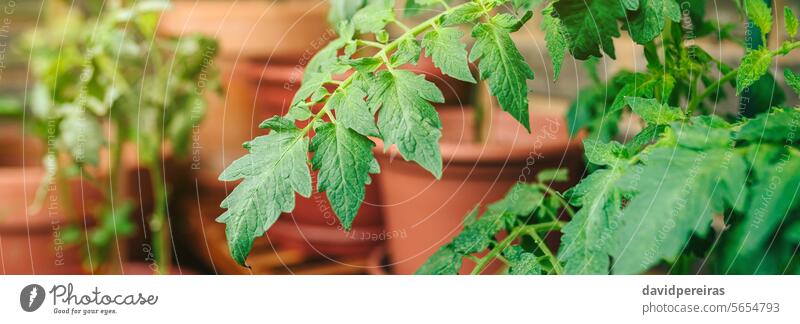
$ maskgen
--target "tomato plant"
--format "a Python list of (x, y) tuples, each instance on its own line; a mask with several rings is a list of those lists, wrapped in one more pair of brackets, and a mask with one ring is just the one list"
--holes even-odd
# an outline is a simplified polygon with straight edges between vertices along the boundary
[[(162, 273), (168, 269), (170, 258), (167, 224), (167, 188), (162, 171), (162, 156), (165, 143), (169, 142), (174, 153), (180, 156), (188, 151), (193, 128), (200, 123), (205, 111), (204, 89), (216, 89), (211, 64), (217, 50), (216, 41), (202, 36), (189, 36), (176, 39), (157, 36), (156, 29), (160, 13), (170, 7), (168, 1), (84, 1), (80, 5), (49, 1), (47, 25), (29, 33), (26, 47), (30, 52), (32, 69), (35, 79), (30, 98), (33, 126), (47, 142), (48, 150), (44, 160), (49, 178), (42, 189), (54, 181), (65, 189), (68, 178), (76, 177), (100, 189), (104, 188), (101, 210), (96, 215), (96, 224), (85, 236), (79, 228), (70, 228), (64, 235), (70, 242), (87, 244), (87, 261), (94, 269), (103, 264), (119, 236), (130, 234), (135, 226), (131, 219), (134, 205), (121, 194), (123, 147), (132, 143), (137, 153), (137, 161), (147, 168), (151, 174), (155, 205), (149, 226), (155, 236), (156, 258)], [(109, 161), (108, 166), (99, 165), (102, 159)], [(61, 190), (61, 195), (70, 195), (70, 190)], [(76, 5), (75, 11), (67, 5)], [(62, 199), (66, 204), (72, 199)]]
[[(800, 183), (800, 152), (797, 148), (799, 111), (795, 108), (775, 106), (775, 94), (759, 100), (756, 95), (772, 92), (774, 78), (768, 73), (775, 59), (800, 47), (797, 37), (798, 20), (790, 8), (784, 8), (784, 24), (780, 30), (770, 9), (762, 0), (748, 0), (738, 5), (759, 31), (760, 46), (748, 49), (737, 68), (731, 68), (692, 42), (697, 37), (732, 38), (720, 24), (706, 20), (705, 1), (686, 1), (683, 13), (673, 0), (616, 2), (558, 0), (552, 2), (553, 13), (562, 23), (570, 52), (578, 59), (605, 56), (614, 57), (612, 38), (620, 35), (620, 25), (643, 50), (648, 64), (645, 72), (623, 71), (583, 91), (590, 99), (578, 99), (571, 109), (571, 120), (580, 123), (574, 129), (588, 129), (590, 134), (583, 144), (591, 172), (563, 194), (548, 189), (549, 180), (533, 184), (519, 184), (501, 201), (490, 206), (480, 219), (469, 214), (463, 231), (449, 244), (443, 247), (418, 271), (423, 274), (456, 274), (465, 258), (476, 263), (473, 274), (481, 273), (492, 260), (502, 260), (511, 274), (638, 274), (658, 267), (671, 273), (768, 274), (800, 273), (797, 251), (800, 244), (800, 221), (797, 194)], [(744, 98), (758, 100), (761, 111), (751, 119), (715, 106), (725, 92), (726, 84)], [(625, 144), (613, 140), (616, 120), (624, 110), (641, 118), (644, 128)], [(800, 77), (788, 69), (783, 72), (787, 84), (800, 95)], [(563, 236), (556, 252), (547, 245), (542, 237), (559, 231)], [(768, 34), (785, 32), (784, 42), (768, 48)], [(588, 17), (598, 20), (596, 32), (585, 32), (593, 26)], [(609, 118), (614, 125), (603, 125), (602, 118)], [(759, 84), (766, 78), (767, 86)]]

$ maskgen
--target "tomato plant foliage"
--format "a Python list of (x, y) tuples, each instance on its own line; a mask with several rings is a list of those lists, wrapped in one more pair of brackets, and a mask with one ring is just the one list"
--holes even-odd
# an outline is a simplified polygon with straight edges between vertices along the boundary
[[(335, 22), (339, 37), (320, 50), (308, 64), (301, 85), (286, 116), (272, 118), (261, 125), (270, 132), (247, 143), (249, 153), (229, 166), (219, 178), (224, 181), (243, 180), (221, 204), (227, 210), (217, 220), (225, 223), (231, 254), (243, 266), (255, 238), (264, 234), (280, 215), (294, 210), (294, 195), (310, 196), (312, 190), (310, 168), (320, 171), (316, 190), (325, 192), (335, 213), (345, 228), (350, 228), (365, 195), (364, 186), (371, 182), (371, 175), (380, 171), (372, 152), (374, 144), (368, 135), (382, 140), (385, 147), (395, 145), (404, 159), (415, 162), (438, 178), (442, 173), (442, 160), (438, 142), (441, 136), (441, 122), (433, 104), (445, 101), (442, 92), (423, 76), (403, 68), (407, 64), (416, 64), (423, 50), (442, 72), (457, 79), (473, 83), (480, 79), (488, 82), (492, 94), (499, 98), (501, 107), (529, 129), (527, 80), (533, 79), (533, 73), (509, 35), (518, 30), (531, 18), (532, 11), (502, 12), (498, 7), (508, 2), (499, 0), (475, 0), (451, 6), (445, 1), (408, 1), (406, 14), (431, 9), (439, 13), (417, 25), (409, 27), (399, 22), (393, 1), (374, 1), (334, 1), (330, 19)], [(405, 32), (392, 39), (386, 29), (389, 24), (397, 24)], [(470, 27), (475, 44), (467, 50), (466, 35), (459, 27)], [(478, 64), (477, 79), (469, 69), (470, 60)], [(362, 35), (374, 35), (375, 41), (367, 41)], [(371, 47), (374, 55), (361, 54)], [(335, 90), (329, 91), (328, 85), (336, 85)], [(313, 112), (312, 107), (323, 107)]]
[[(706, 19), (704, 0), (690, 0), (682, 7), (674, 0), (583, 0), (523, 1), (475, 0), (452, 4), (447, 1), (406, 1), (405, 15), (434, 10), (437, 14), (413, 27), (400, 23), (392, 1), (334, 1), (331, 17), (339, 34), (309, 62), (301, 86), (286, 116), (269, 118), (262, 126), (270, 132), (245, 144), (250, 153), (233, 163), (219, 178), (226, 181), (243, 180), (221, 205), (228, 210), (217, 220), (225, 223), (232, 256), (243, 266), (255, 238), (264, 234), (281, 214), (293, 210), (295, 193), (306, 197), (312, 193), (310, 170), (319, 170), (318, 191), (324, 191), (345, 229), (351, 226), (372, 176), (380, 171), (372, 152), (374, 144), (368, 136), (382, 140), (385, 148), (395, 144), (404, 159), (415, 162), (438, 178), (443, 173), (440, 150), (441, 123), (433, 105), (444, 100), (441, 90), (421, 76), (404, 69), (405, 64), (416, 64), (423, 51), (444, 74), (470, 83), (484, 79), (504, 110), (529, 129), (527, 84), (535, 76), (511, 37), (541, 9), (541, 23), (556, 78), (567, 53), (585, 62), (594, 84), (580, 91), (567, 116), (571, 133), (586, 130), (585, 149), (590, 172), (563, 194), (549, 187), (554, 181), (565, 181), (564, 171), (540, 172), (537, 182), (516, 184), (505, 198), (488, 206), (482, 214), (477, 207), (465, 218), (463, 231), (441, 248), (417, 272), (423, 274), (456, 274), (465, 262), (475, 263), (473, 273), (478, 274), (498, 259), (510, 274), (576, 274), (641, 273), (660, 266), (677, 273), (708, 269), (720, 273), (799, 273), (796, 254), (800, 237), (797, 200), (800, 160), (796, 146), (798, 115), (796, 108), (780, 107), (783, 93), (769, 89), (772, 96), (758, 97), (774, 80), (769, 71), (775, 60), (798, 48), (796, 16), (786, 7), (783, 28), (789, 37), (781, 44), (749, 49), (737, 66), (730, 66), (689, 40), (701, 37), (738, 41), (730, 34), (731, 26)], [(626, 32), (642, 51), (647, 63), (644, 71), (620, 71), (602, 80), (594, 65), (604, 55), (615, 59), (614, 39)], [(737, 95), (750, 94), (760, 113), (754, 119), (717, 112), (714, 105), (727, 96), (728, 87)], [(760, 28), (764, 41), (768, 32), (777, 30), (772, 12), (748, 0), (742, 6), (745, 16)], [(624, 143), (616, 141), (618, 121), (628, 113), (638, 117), (643, 129)], [(800, 77), (788, 69), (784, 74), (788, 86), (800, 91)], [(562, 233), (558, 250), (548, 245), (547, 235)], [(392, 38), (386, 28), (394, 23), (404, 32)], [(477, 64), (477, 76), (468, 69), (470, 61)], [(464, 39), (468, 36), (475, 40), (470, 48)], [(366, 41), (365, 34), (374, 35), (375, 41)]]
[[(797, 18), (789, 8), (783, 9), (787, 39), (772, 47), (749, 48), (738, 66), (732, 68), (689, 41), (695, 37), (718, 37), (733, 41), (725, 25), (704, 20), (704, 1), (690, 1), (682, 14), (674, 0), (590, 1), (557, 0), (543, 8), (549, 19), (558, 19), (565, 37), (548, 39), (548, 47), (565, 46), (577, 59), (587, 59), (587, 66), (595, 84), (582, 90), (567, 116), (573, 133), (588, 130), (584, 145), (590, 172), (564, 194), (549, 189), (549, 182), (517, 184), (501, 202), (505, 207), (492, 206), (477, 220), (503, 219), (495, 225), (476, 232), (479, 222), (466, 221), (462, 233), (432, 256), (418, 274), (457, 274), (463, 262), (474, 262), (473, 274), (481, 273), (491, 261), (501, 260), (508, 274), (623, 274), (642, 273), (657, 268), (670, 273), (800, 274), (797, 252), (800, 245), (800, 207), (798, 203), (800, 152), (797, 147), (798, 108), (780, 107), (783, 94), (759, 98), (763, 80), (774, 80), (769, 72), (777, 59), (800, 47), (797, 37)], [(622, 71), (602, 81), (594, 69), (595, 57), (614, 56), (612, 39), (621, 35), (624, 30), (641, 46), (648, 63), (644, 72)], [(726, 95), (726, 86), (756, 102), (761, 111), (754, 119), (716, 111), (713, 106)], [(761, 30), (764, 41), (777, 20), (762, 1), (744, 1), (745, 16)], [(620, 118), (629, 112), (641, 120), (642, 130), (623, 144), (614, 140)], [(796, 73), (785, 70), (785, 82), (800, 95)], [(557, 249), (547, 244), (543, 237), (557, 232), (562, 235)], [(519, 197), (520, 187), (541, 194), (535, 199)], [(513, 208), (533, 201), (538, 203), (530, 209)]]

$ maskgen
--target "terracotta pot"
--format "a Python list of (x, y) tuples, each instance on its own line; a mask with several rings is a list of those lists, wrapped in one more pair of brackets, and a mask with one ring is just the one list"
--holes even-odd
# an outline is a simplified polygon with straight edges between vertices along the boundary
[[(141, 262), (128, 262), (123, 265), (121, 274), (128, 275), (156, 275), (154, 264), (150, 264)], [(179, 268), (174, 266), (170, 268), (169, 273), (171, 275), (197, 275), (200, 274), (188, 268), (183, 267)]]
[(99, 192), (77, 181), (71, 182), (71, 189), (74, 194), (74, 201), (70, 203), (80, 216), (80, 220), (67, 220), (63, 211), (66, 203), (60, 200), (56, 193), (57, 187), (50, 186), (38, 212), (32, 208), (36, 195), (46, 171), (40, 167), (2, 167), (0, 171), (0, 251), (2, 267), (0, 269), (5, 274), (82, 274), (82, 260), (78, 247), (66, 245), (63, 238), (63, 231), (72, 224), (79, 226), (93, 226), (93, 219), (88, 213), (96, 207), (100, 200)]
[(277, 62), (288, 62), (293, 65), (300, 59), (314, 53), (335, 36), (335, 31), (328, 26), (327, 19), (328, 3), (320, 1), (204, 1), (187, 0), (172, 2), (174, 8), (162, 15), (159, 25), (159, 33), (176, 37), (192, 33), (200, 33), (219, 39), (222, 55), (227, 57), (248, 58), (269, 58)]
[[(549, 109), (540, 109), (549, 99), (535, 98), (531, 100), (531, 119), (532, 133), (528, 134), (526, 130), (507, 113), (501, 112), (494, 114), (486, 141), (479, 143), (474, 142), (472, 110), (444, 109), (439, 112), (444, 127), (441, 148), (444, 165), (442, 178), (438, 181), (427, 171), (415, 164), (404, 161), (394, 147), (377, 156), (381, 167), (381, 189), (386, 232), (401, 232), (406, 234), (388, 240), (387, 244), (393, 272), (399, 274), (412, 274), (441, 246), (447, 243), (460, 232), (463, 217), (478, 204), (484, 206), (501, 198), (516, 181), (534, 181), (536, 172), (550, 168), (568, 168), (573, 175), (580, 174), (583, 164), (579, 140), (569, 140), (563, 114), (566, 102), (550, 103), (563, 108), (561, 112), (549, 113)], [(466, 260), (461, 272), (468, 272), (475, 265)]]

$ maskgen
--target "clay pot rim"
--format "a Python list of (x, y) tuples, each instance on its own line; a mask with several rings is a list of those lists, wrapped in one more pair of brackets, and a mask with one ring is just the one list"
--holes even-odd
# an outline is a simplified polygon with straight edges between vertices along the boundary
[[(556, 139), (544, 139), (542, 147), (537, 147), (532, 143), (526, 143), (527, 139), (521, 138), (516, 138), (511, 142), (475, 142), (467, 140), (457, 141), (440, 140), (440, 150), (444, 164), (464, 164), (468, 165), (481, 164), (523, 164), (532, 155), (551, 155), (555, 153), (564, 154), (568, 151), (582, 147), (582, 139), (585, 135), (580, 132), (577, 136), (573, 136), (568, 142), (560, 141)], [(376, 145), (373, 149), (376, 154), (384, 155), (401, 156), (395, 144), (385, 151), (384, 143), (380, 138), (370, 137)], [(503, 123), (492, 126), (516, 130), (524, 126), (519, 123), (508, 125), (510, 123)], [(437, 108), (439, 110), (463, 109), (470, 106), (449, 106), (445, 105)]]
[[(365, 240), (351, 239), (342, 235), (343, 231), (336, 227), (324, 225), (302, 223), (302, 228), (297, 228), (300, 226), (295, 221), (280, 219), (267, 231), (266, 235), (275, 234), (282, 237), (290, 237), (297, 240), (301, 240), (309, 244), (332, 244), (355, 245), (362, 245), (371, 243), (374, 241)], [(380, 233), (383, 229), (383, 225), (374, 225), (370, 226), (364, 226), (354, 227), (348, 234), (354, 231), (358, 231), (362, 233)]]

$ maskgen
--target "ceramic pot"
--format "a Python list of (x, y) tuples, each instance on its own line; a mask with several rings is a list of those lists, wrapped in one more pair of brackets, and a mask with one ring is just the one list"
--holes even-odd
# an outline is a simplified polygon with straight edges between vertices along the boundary
[[(531, 103), (531, 130), (530, 134), (506, 112), (493, 113), (486, 140), (482, 142), (474, 141), (473, 109), (444, 109), (439, 111), (443, 126), (443, 137), (440, 144), (444, 165), (442, 179), (436, 180), (431, 174), (414, 163), (405, 162), (393, 146), (386, 153), (377, 155), (382, 171), (380, 180), (386, 232), (404, 233), (387, 240), (388, 254), (393, 274), (412, 274), (441, 246), (446, 244), (461, 231), (463, 217), (478, 204), (482, 206), (500, 199), (518, 181), (534, 181), (536, 172), (551, 168), (567, 168), (574, 177), (580, 174), (583, 164), (580, 142), (569, 138), (563, 115), (567, 102), (550, 102), (545, 98), (532, 98)], [(465, 261), (461, 272), (469, 272), (474, 265), (471, 261)], [(550, 113), (551, 108), (542, 106), (557, 106), (562, 107)], [(382, 151), (382, 145), (378, 145), (376, 152)]]

